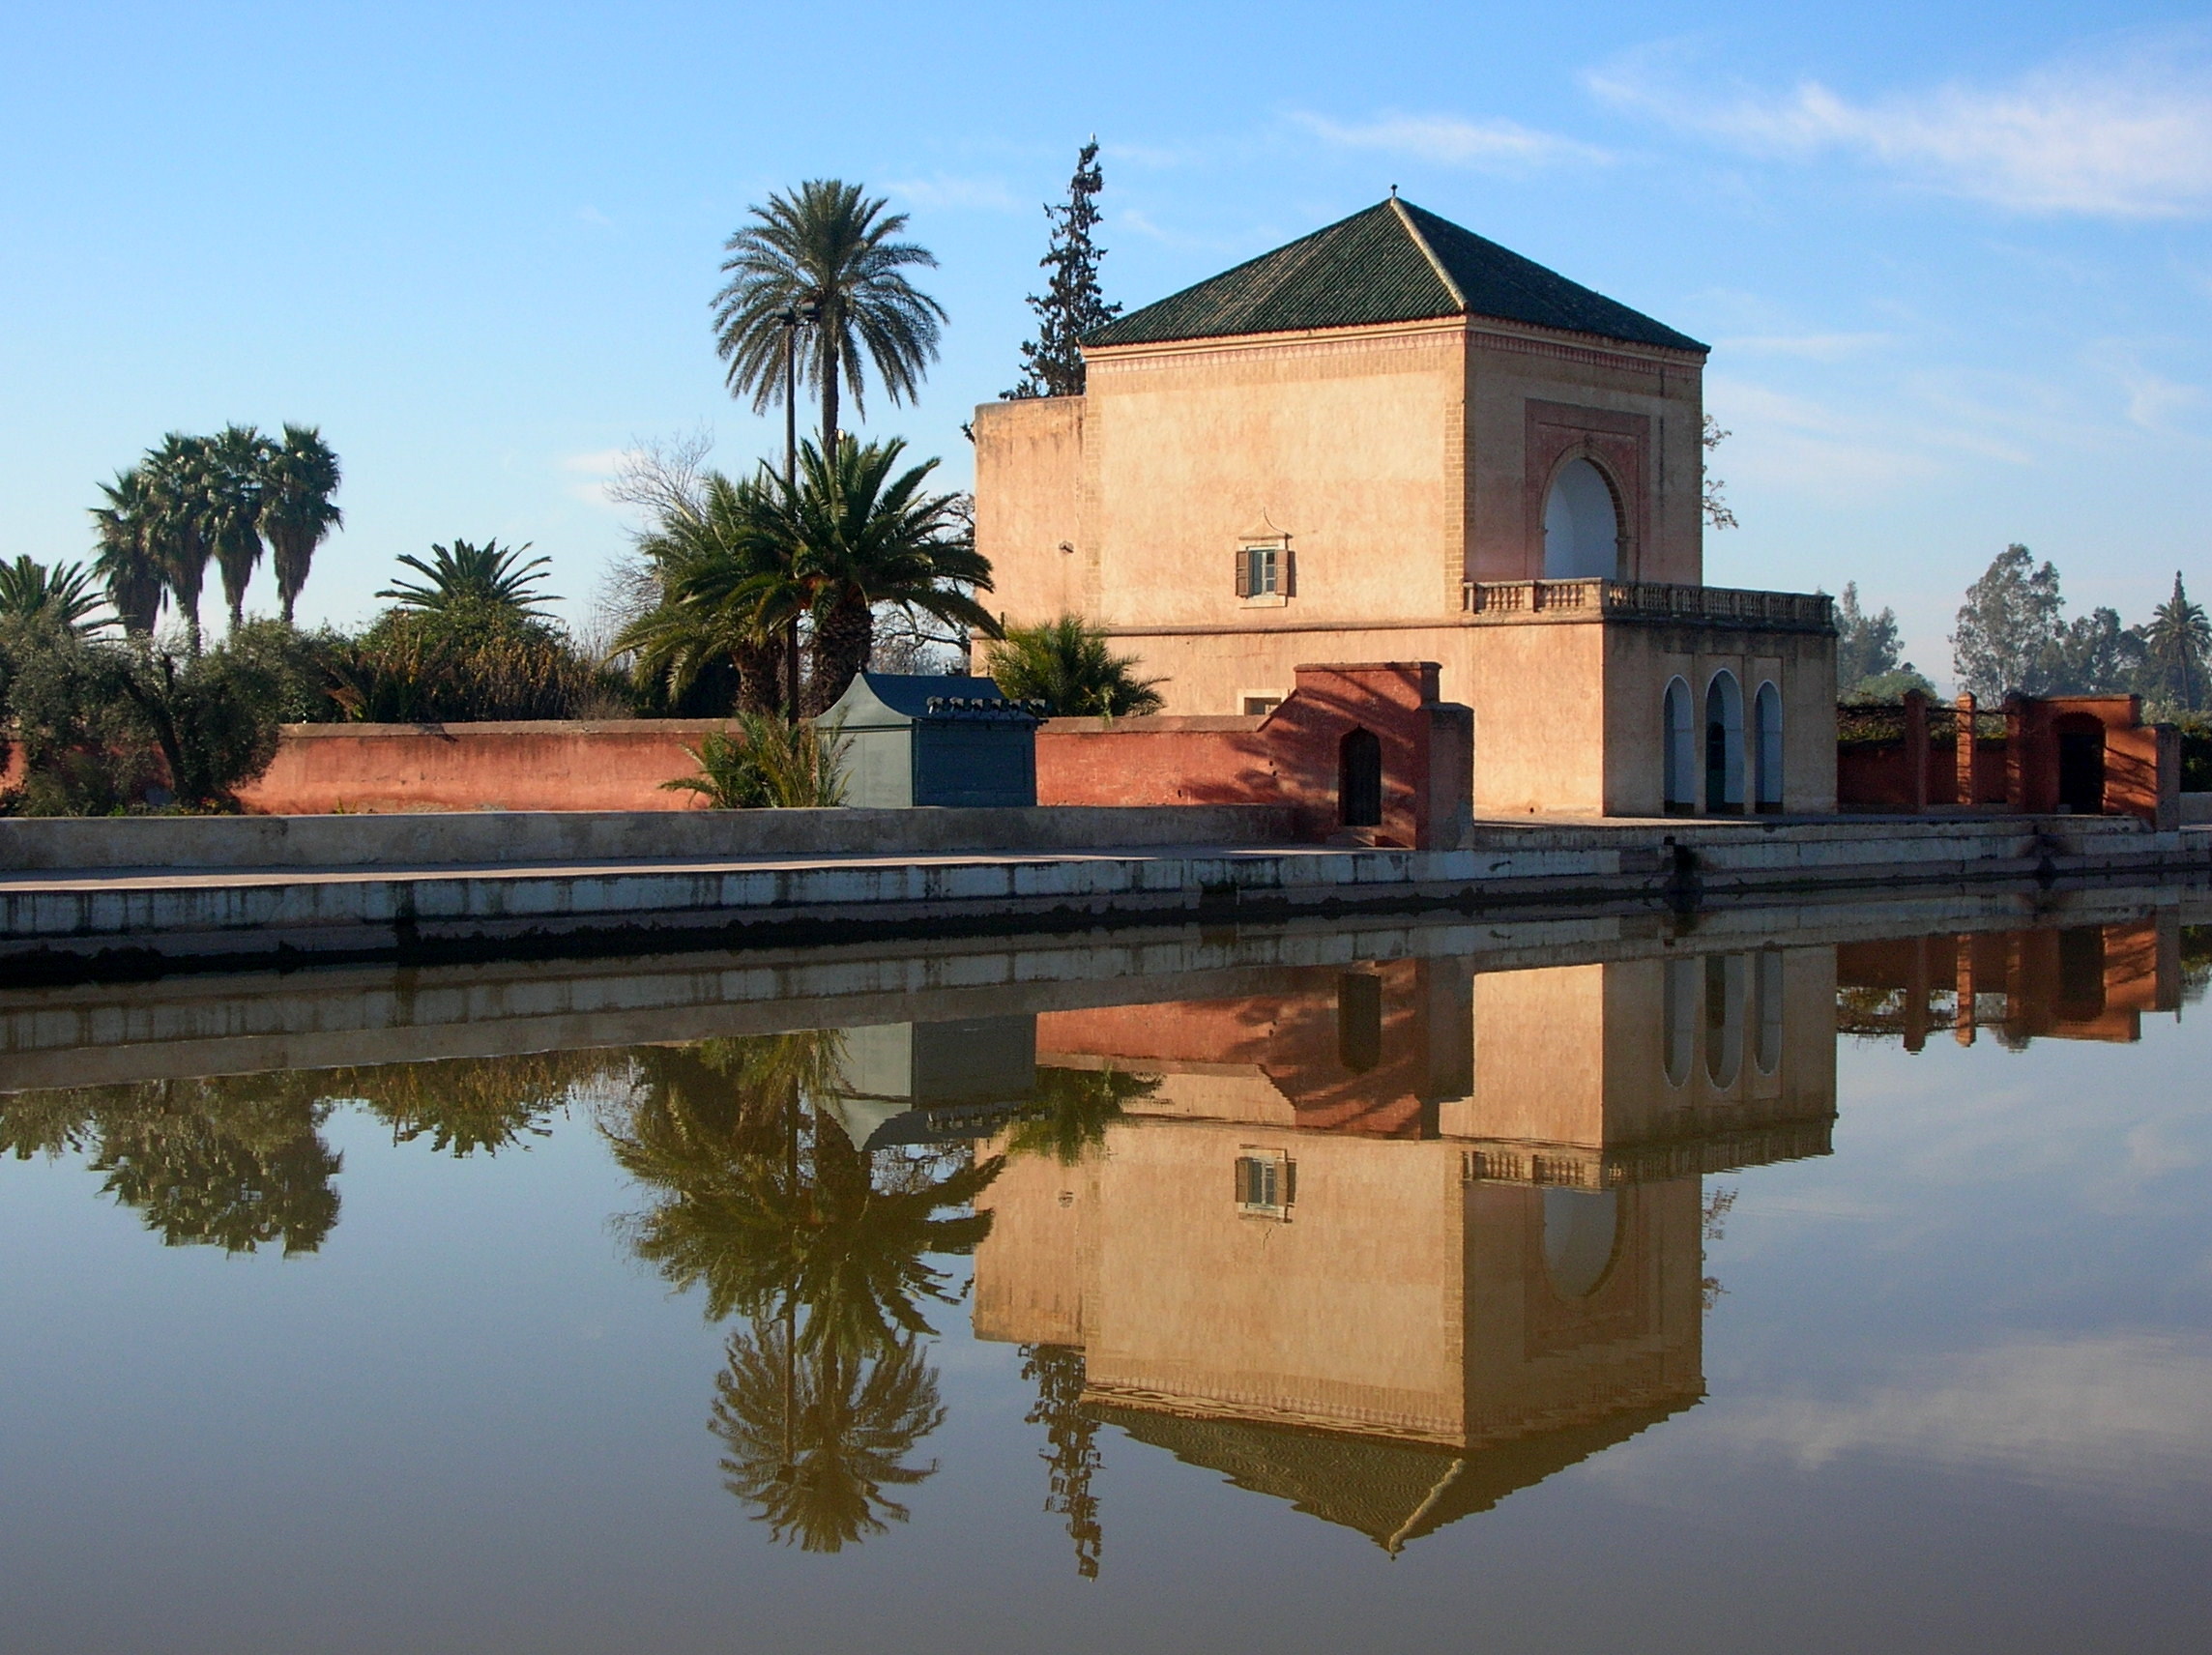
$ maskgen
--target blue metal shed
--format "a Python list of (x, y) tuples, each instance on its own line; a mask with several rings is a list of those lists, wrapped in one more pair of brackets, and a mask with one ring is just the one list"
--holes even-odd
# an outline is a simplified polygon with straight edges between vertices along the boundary
[(898, 808), (920, 806), (1033, 806), (1035, 802), (1034, 733), (1039, 717), (1029, 706), (1006, 699), (989, 678), (898, 675), (862, 672), (820, 720), (824, 726), (836, 725), (850, 743), (845, 756), (846, 803), (855, 807)]

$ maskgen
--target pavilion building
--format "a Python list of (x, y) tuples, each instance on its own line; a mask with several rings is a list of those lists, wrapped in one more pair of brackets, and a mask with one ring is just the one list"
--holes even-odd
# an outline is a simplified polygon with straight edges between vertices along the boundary
[(1079, 613), (1159, 678), (1168, 714), (1261, 716), (1287, 696), (1301, 662), (1438, 662), (1440, 696), (1474, 710), (1473, 808), (1477, 816), (1834, 810), (1834, 627), (1825, 595), (1713, 589), (1703, 584), (1703, 375), (1707, 346), (1396, 197), (1117, 320), (1087, 339), (1085, 395), (987, 403), (975, 416), (977, 544), (994, 565), (997, 602), (1015, 624)]

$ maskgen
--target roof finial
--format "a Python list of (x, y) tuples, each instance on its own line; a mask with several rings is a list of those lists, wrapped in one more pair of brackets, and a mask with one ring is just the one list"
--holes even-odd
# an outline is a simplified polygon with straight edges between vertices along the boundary
[(1389, 187), (1389, 194), (1391, 199), (1396, 199), (1398, 194), (1398, 187), (1394, 182)]

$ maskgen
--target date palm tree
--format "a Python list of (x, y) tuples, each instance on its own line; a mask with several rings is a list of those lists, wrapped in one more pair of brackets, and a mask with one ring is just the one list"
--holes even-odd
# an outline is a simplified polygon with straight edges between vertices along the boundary
[(119, 472), (112, 482), (100, 484), (106, 503), (92, 508), (98, 546), (93, 569), (105, 587), (108, 599), (129, 635), (142, 637), (152, 634), (165, 597), (165, 583), (153, 545), (154, 502), (146, 469), (140, 465)]
[(430, 563), (406, 554), (396, 561), (427, 578), (426, 586), (400, 582), (376, 593), (375, 596), (393, 599), (400, 607), (444, 613), (470, 605), (508, 610), (520, 618), (538, 619), (541, 605), (559, 599), (534, 589), (543, 580), (551, 559), (542, 555), (523, 564), (520, 559), (532, 546), (501, 548), (495, 538), (479, 546), (457, 537), (451, 547), (434, 543)]
[(215, 548), (211, 533), (215, 488), (210, 439), (172, 432), (143, 461), (148, 508), (148, 546), (187, 628), (189, 653), (196, 657), (203, 649), (198, 607), (209, 563)]
[(80, 565), (58, 565), (50, 568), (22, 554), (13, 565), (0, 564), (0, 618), (15, 619), (44, 618), (83, 636), (100, 630), (100, 624), (87, 621), (102, 601), (93, 585), (94, 575)]
[(2212, 653), (2212, 627), (2203, 609), (2187, 598), (2181, 573), (2177, 570), (2171, 598), (2157, 607), (2143, 632), (2149, 661), (2163, 682), (2160, 686), (2184, 711), (2197, 710), (2205, 684), (2208, 653)]
[(232, 425), (208, 441), (206, 480), (208, 512), (206, 531), (220, 576), (232, 633), (243, 624), (243, 603), (249, 581), (266, 549), (261, 531), (266, 471), (277, 450), (252, 426)]
[(743, 583), (775, 567), (781, 547), (758, 531), (764, 513), (750, 496), (759, 485), (736, 482), (717, 471), (701, 478), (696, 499), (669, 508), (639, 548), (657, 571), (662, 601), (621, 630), (610, 653), (632, 653), (639, 677), (664, 682), (674, 702), (714, 662), (728, 660), (740, 679), (738, 711), (762, 714), (776, 711), (784, 693), (785, 636), (764, 631), (744, 604), (727, 600)]
[(1032, 626), (1013, 626), (986, 653), (984, 670), (1010, 699), (1045, 701), (1055, 714), (1066, 716), (1132, 716), (1156, 712), (1163, 702), (1155, 687), (1162, 681), (1138, 678), (1139, 659), (1113, 654), (1104, 634), (1078, 616), (1067, 615)]
[(914, 397), (927, 363), (936, 359), (946, 310), (903, 275), (908, 267), (936, 268), (936, 257), (917, 244), (893, 240), (908, 224), (906, 214), (885, 214), (886, 200), (865, 198), (862, 187), (834, 180), (810, 180), (749, 210), (753, 220), (728, 238), (722, 269), (729, 278), (713, 299), (717, 350), (728, 365), (726, 380), (733, 396), (751, 395), (755, 411), (765, 411), (785, 396), (784, 366), (791, 314), (803, 316), (804, 379), (820, 394), (822, 452), (838, 450), (840, 386), (864, 414), (865, 365), (871, 363), (893, 403)]
[(272, 449), (264, 468), (261, 529), (269, 542), (284, 624), (293, 624), (297, 599), (308, 577), (315, 550), (333, 530), (342, 527), (342, 512), (333, 500), (340, 482), (339, 461), (315, 427), (285, 424), (281, 445)]

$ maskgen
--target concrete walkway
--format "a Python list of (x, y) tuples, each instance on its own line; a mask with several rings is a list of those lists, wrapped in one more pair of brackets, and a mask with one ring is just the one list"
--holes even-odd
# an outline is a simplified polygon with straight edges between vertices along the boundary
[(655, 952), (676, 947), (750, 947), (891, 937), (1067, 930), (1185, 916), (1226, 921), (1448, 908), (1492, 913), (1595, 902), (1668, 902), (1679, 907), (1796, 892), (2109, 876), (2181, 882), (2212, 876), (2212, 831), (2155, 832), (2130, 818), (1956, 818), (1475, 823), (1456, 850), (1429, 852), (1283, 844), (821, 856), (376, 863), (362, 865), (55, 869), (0, 873), (0, 982), (22, 983), (377, 959), (425, 964), (488, 958)]

